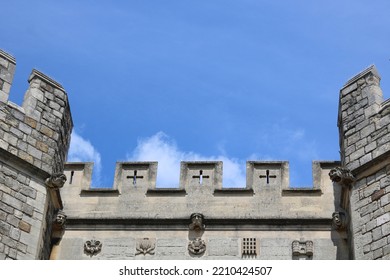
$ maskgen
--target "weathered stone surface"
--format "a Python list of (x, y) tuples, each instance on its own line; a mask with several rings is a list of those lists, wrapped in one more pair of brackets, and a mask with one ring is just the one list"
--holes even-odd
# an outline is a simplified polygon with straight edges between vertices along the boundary
[(236, 238), (229, 239), (225, 238), (221, 239), (217, 238), (212, 238), (208, 240), (208, 255), (211, 256), (217, 256), (221, 257), (224, 256), (229, 256), (234, 257), (239, 256), (239, 254), (238, 239)]

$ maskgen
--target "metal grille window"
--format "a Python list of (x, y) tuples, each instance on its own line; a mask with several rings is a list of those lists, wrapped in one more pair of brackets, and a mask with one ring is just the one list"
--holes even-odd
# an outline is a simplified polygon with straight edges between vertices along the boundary
[(242, 257), (256, 257), (257, 255), (257, 242), (256, 238), (243, 238), (242, 241)]

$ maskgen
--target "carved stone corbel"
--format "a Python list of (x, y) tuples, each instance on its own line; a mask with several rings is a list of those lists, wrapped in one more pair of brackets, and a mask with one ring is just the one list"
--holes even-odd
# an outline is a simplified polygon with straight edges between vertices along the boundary
[(199, 237), (193, 240), (189, 241), (188, 248), (189, 252), (195, 255), (200, 255), (206, 251), (206, 242)]
[(62, 210), (58, 210), (58, 211), (55, 217), (54, 221), (55, 227), (59, 228), (60, 229), (65, 229), (66, 219), (67, 221), (67, 216)]
[(143, 238), (141, 239), (137, 239), (136, 246), (136, 251), (135, 255), (143, 254), (144, 255), (148, 254), (153, 255), (155, 254), (154, 249), (155, 251), (155, 239)]
[(45, 184), (48, 188), (52, 189), (57, 190), (63, 187), (67, 179), (65, 174), (59, 173), (55, 173), (45, 180)]
[(200, 231), (205, 229), (204, 221), (204, 217), (202, 214), (198, 213), (193, 213), (190, 218), (191, 222), (189, 226), (190, 231), (191, 230)]
[(84, 243), (84, 252), (89, 255), (94, 255), (98, 254), (101, 250), (102, 248), (102, 244), (100, 241), (92, 239), (93, 240), (89, 240)]
[(355, 180), (355, 178), (354, 176), (349, 169), (341, 167), (336, 167), (332, 169), (331, 169), (329, 173), (329, 176), (332, 181), (337, 183), (344, 187), (350, 186)]
[(347, 215), (345, 212), (341, 211), (337, 211), (332, 214), (332, 225), (335, 230), (340, 231), (345, 230), (347, 227), (347, 221), (348, 223)]

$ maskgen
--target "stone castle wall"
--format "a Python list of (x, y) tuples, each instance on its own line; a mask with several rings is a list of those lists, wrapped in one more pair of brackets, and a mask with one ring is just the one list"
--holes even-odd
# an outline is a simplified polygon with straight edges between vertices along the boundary
[(51, 221), (55, 211), (63, 207), (59, 192), (48, 178), (55, 174), (62, 172), (70, 140), (70, 135), (73, 125), (66, 93), (61, 85), (37, 70), (33, 70), (28, 80), (29, 86), (22, 106), (18, 106), (8, 100), (14, 74), (16, 62), (12, 56), (0, 50), (0, 200), (0, 259), (33, 259), (48, 258), (50, 247)]
[(349, 212), (351, 219), (349, 234), (351, 250), (355, 259), (390, 259), (390, 128), (390, 99), (384, 102), (380, 85), (380, 77), (375, 67), (371, 66), (347, 82), (340, 92), (339, 116), (338, 123), (340, 134), (341, 160), (343, 165), (348, 169), (355, 178), (353, 182), (343, 185), (344, 194), (343, 207)]
[[(51, 259), (241, 259), (246, 258), (244, 242), (249, 238), (255, 243), (256, 251), (250, 258), (263, 259), (349, 259), (349, 253), (344, 229), (336, 229), (332, 224), (332, 218), (335, 208), (340, 202), (340, 188), (332, 183), (328, 175), (332, 168), (339, 166), (339, 162), (313, 162), (313, 188), (289, 188), (289, 167), (288, 162), (271, 162), (249, 161), (247, 165), (247, 185), (242, 188), (223, 188), (223, 162), (181, 162), (180, 188), (156, 188), (156, 181), (158, 170), (156, 162), (117, 162), (113, 189), (97, 189), (91, 187), (92, 163), (67, 163), (64, 171), (69, 180), (61, 190), (67, 221), (66, 229), (60, 242), (53, 248)], [(153, 253), (138, 254), (138, 242), (146, 238), (154, 246)], [(102, 246), (98, 253), (92, 255), (85, 251), (84, 243), (96, 239)], [(204, 242), (205, 251), (199, 254), (193, 254), (188, 246), (198, 237)], [(191, 225), (191, 215), (201, 214), (205, 228), (195, 231)], [(306, 242), (311, 242), (313, 254), (294, 250), (293, 242), (298, 242), (298, 246), (306, 247)]]

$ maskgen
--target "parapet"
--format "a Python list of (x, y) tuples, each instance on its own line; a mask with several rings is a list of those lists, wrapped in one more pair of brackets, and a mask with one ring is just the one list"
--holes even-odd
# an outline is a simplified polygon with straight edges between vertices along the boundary
[(17, 156), (15, 157), (46, 173), (51, 174), (62, 172), (68, 149), (70, 142), (70, 137), (73, 125), (67, 94), (62, 86), (57, 82), (34, 68), (32, 71), (28, 80), (29, 86), (25, 95), (23, 104), (21, 107), (9, 101), (8, 100), (10, 90), (15, 70), (16, 63), (15, 58), (3, 51), (0, 51), (0, 115), (1, 123), (0, 132), (1, 136), (0, 143), (0, 148), (10, 155), (10, 157)]
[[(260, 191), (264, 189), (275, 191), (297, 191), (301, 190), (314, 191), (320, 191), (324, 184), (324, 180), (329, 181), (328, 173), (331, 169), (340, 165), (339, 161), (315, 161), (312, 163), (313, 177), (313, 187), (290, 188), (289, 183), (289, 162), (285, 161), (247, 161), (246, 166), (246, 186), (230, 188), (223, 187), (223, 161), (182, 161), (180, 168), (180, 180), (178, 188), (169, 188), (157, 186), (158, 162), (117, 162), (115, 171), (114, 183), (111, 189), (117, 190), (121, 193), (131, 191), (159, 191), (163, 192), (168, 189), (179, 189), (184, 190), (188, 193), (197, 188), (207, 189), (213, 192), (228, 190), (230, 191), (237, 190), (255, 190)], [(102, 188), (97, 188), (91, 185), (92, 182), (93, 162), (69, 162), (65, 164), (64, 172), (68, 179), (65, 186), (72, 187), (78, 187), (82, 190), (88, 190), (93, 191)]]
[(91, 179), (91, 163), (66, 163), (64, 173), (69, 179), (61, 190), (61, 195), (64, 201), (65, 210), (68, 216), (80, 219), (98, 217), (108, 219), (117, 219), (150, 218), (156, 215), (161, 218), (173, 218), (181, 215), (188, 216), (192, 213), (202, 213), (209, 216), (230, 218), (261, 218), (277, 216), (294, 217), (310, 217), (319, 216), (328, 219), (332, 215), (335, 205), (340, 203), (340, 191), (331, 181), (328, 174), (332, 168), (339, 166), (339, 162), (330, 161), (320, 162), (313, 162), (313, 188), (289, 188), (289, 163), (285, 161), (250, 161), (246, 162), (247, 178), (246, 186), (238, 188), (223, 188), (223, 161), (203, 161), (190, 162), (186, 161), (181, 163), (180, 183), (178, 188), (159, 188), (156, 184), (158, 173), (158, 162), (117, 162), (114, 183), (111, 189), (94, 188), (90, 185)]

